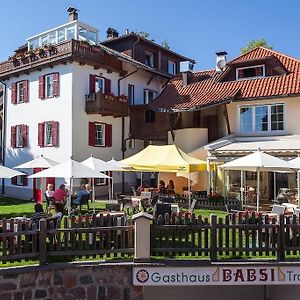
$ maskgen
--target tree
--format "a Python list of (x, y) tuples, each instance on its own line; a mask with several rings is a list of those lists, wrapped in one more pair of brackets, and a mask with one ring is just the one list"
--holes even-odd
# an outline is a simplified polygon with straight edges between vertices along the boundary
[(273, 47), (267, 43), (265, 39), (264, 38), (260, 38), (262, 39), (254, 40), (249, 41), (245, 48), (241, 48), (241, 54), (243, 54), (257, 47), (262, 46), (269, 49), (273, 49)]
[(161, 46), (169, 50), (170, 48), (168, 41), (165, 39), (161, 44)]
[(155, 40), (150, 38), (150, 33), (142, 31), (137, 31), (136, 29), (135, 34), (136, 34), (140, 36), (153, 42), (155, 42)]

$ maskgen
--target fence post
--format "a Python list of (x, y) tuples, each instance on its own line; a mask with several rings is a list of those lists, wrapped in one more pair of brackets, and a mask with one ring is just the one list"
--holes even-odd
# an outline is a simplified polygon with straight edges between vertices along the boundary
[(210, 252), (210, 257), (211, 261), (217, 261), (217, 217), (215, 214), (211, 214), (211, 234), (210, 241), (211, 239)]
[(151, 220), (153, 219), (153, 216), (149, 214), (142, 212), (139, 213), (132, 216), (132, 219), (135, 223), (135, 249), (134, 260), (149, 260), (150, 258), (151, 251), (150, 246), (150, 242), (151, 238), (150, 231)]
[(41, 219), (39, 222), (39, 237), (38, 241), (39, 249), (39, 264), (42, 265), (46, 264), (46, 234), (47, 226), (46, 219)]
[(279, 218), (279, 227), (278, 231), (277, 248), (277, 260), (280, 261), (284, 261), (285, 259), (285, 238), (284, 215), (280, 215)]

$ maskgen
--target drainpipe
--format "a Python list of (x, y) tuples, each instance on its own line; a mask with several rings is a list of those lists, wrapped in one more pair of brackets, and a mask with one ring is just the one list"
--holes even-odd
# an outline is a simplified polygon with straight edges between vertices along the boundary
[(138, 39), (132, 44), (132, 58), (135, 59), (135, 45), (140, 41), (140, 37), (139, 36), (135, 37)]
[[(122, 159), (126, 158), (125, 157), (126, 147), (125, 130), (125, 117), (122, 117), (122, 143), (121, 147), (122, 155)], [(122, 80), (132, 75), (138, 71), (138, 68), (135, 68), (137, 69), (130, 73), (129, 73), (122, 77), (118, 79), (118, 95), (119, 97), (121, 93), (120, 89), (120, 85), (121, 81)], [(124, 172), (122, 172), (122, 192), (123, 194), (125, 189), (124, 176)]]
[[(7, 90), (7, 86), (1, 79), (0, 82), (4, 87), (3, 92), (3, 112), (2, 131), (2, 164), (5, 165), (5, 156), (6, 138), (6, 106)], [(5, 190), (4, 183), (5, 181), (2, 177), (2, 189), (1, 193), (4, 194)]]

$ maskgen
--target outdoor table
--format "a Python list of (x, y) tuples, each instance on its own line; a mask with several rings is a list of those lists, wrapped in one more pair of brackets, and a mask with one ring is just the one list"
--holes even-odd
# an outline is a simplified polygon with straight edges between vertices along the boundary
[(178, 214), (180, 212), (179, 205), (177, 204), (171, 204), (171, 209), (172, 213), (174, 213)]

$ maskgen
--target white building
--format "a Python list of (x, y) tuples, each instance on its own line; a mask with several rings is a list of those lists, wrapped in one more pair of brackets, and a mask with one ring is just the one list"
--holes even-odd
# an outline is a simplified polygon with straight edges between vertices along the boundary
[[(158, 94), (171, 75), (141, 61), (137, 61), (128, 55), (98, 43), (98, 30), (79, 21), (76, 9), (70, 8), (69, 13), (69, 22), (63, 25), (36, 35), (27, 39), (27, 44), (16, 50), (14, 55), (0, 65), (0, 79), (5, 85), (3, 140), (3, 164), (10, 168), (35, 158), (42, 154), (46, 157), (59, 162), (63, 161), (71, 157), (80, 162), (91, 155), (106, 161), (113, 157), (118, 160), (133, 154), (145, 146), (143, 142), (129, 139), (129, 103), (137, 105), (145, 103), (149, 98)], [(26, 198), (39, 198), (41, 193), (39, 180), (32, 181), (22, 177), (5, 180), (3, 192), (8, 195)], [(102, 195), (107, 193), (107, 181), (99, 181), (96, 193)], [(121, 190), (122, 174), (116, 174), (114, 178), (115, 190)], [(135, 174), (125, 174), (125, 189), (129, 183), (135, 183)], [(22, 170), (31, 174), (32, 170)], [(53, 182), (53, 178), (46, 181)]]

